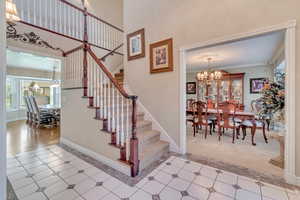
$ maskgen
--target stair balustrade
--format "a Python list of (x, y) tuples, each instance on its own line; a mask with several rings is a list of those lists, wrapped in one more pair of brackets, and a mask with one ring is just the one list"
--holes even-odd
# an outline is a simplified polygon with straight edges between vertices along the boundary
[[(126, 92), (105, 66), (102, 61), (111, 55), (116, 54), (124, 55), (117, 50), (123, 46), (123, 31), (117, 27), (107, 22), (88, 12), (86, 6), (78, 7), (65, 0), (15, 0), (16, 5), (21, 19), (21, 23), (83, 43), (81, 45), (69, 51), (63, 53), (65, 60), (65, 65), (63, 75), (64, 81), (77, 81), (81, 79), (81, 83), (83, 90), (83, 98), (88, 98), (89, 107), (95, 109), (96, 113), (95, 119), (103, 120), (103, 130), (111, 134), (111, 144), (120, 149), (120, 161), (129, 164), (131, 168), (131, 176), (136, 176), (139, 172), (138, 139), (136, 134), (137, 114), (137, 96), (128, 95)], [(96, 47), (109, 51), (102, 58), (98, 58), (91, 47)]]
[[(84, 42), (84, 34), (83, 29), (86, 24), (88, 31), (89, 45), (100, 48), (104, 50), (111, 51), (120, 46), (123, 42), (123, 30), (105, 21), (91, 13), (86, 11), (86, 7), (75, 5), (65, 0), (14, 0), (21, 20), (20, 22), (27, 25), (46, 31), (80, 42)], [(117, 51), (118, 49), (114, 51), (117, 54), (123, 55), (122, 53)]]

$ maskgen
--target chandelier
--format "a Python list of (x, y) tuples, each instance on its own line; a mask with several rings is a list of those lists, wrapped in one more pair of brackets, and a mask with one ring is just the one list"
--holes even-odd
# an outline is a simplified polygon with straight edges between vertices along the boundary
[[(213, 70), (205, 70), (207, 71), (198, 72), (196, 78), (197, 76), (197, 80), (208, 83), (208, 84), (212, 81), (217, 80), (221, 80), (222, 76), (222, 72), (221, 71)], [(208, 63), (208, 68), (210, 67), (210, 63), (212, 59), (213, 58), (209, 58), (207, 59)]]
[(19, 21), (20, 19), (17, 13), (16, 4), (13, 3), (12, 0), (6, 0), (6, 19), (11, 22), (14, 21)]

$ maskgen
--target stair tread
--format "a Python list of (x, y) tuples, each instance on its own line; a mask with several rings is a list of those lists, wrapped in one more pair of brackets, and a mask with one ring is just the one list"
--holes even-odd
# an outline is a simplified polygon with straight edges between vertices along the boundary
[(151, 157), (156, 155), (157, 153), (162, 151), (162, 150), (168, 146), (169, 146), (169, 143), (161, 140), (160, 140), (156, 142), (155, 142), (148, 148), (143, 149), (141, 153), (140, 152), (140, 157), (139, 157), (141, 161), (146, 161), (146, 160), (151, 158)]

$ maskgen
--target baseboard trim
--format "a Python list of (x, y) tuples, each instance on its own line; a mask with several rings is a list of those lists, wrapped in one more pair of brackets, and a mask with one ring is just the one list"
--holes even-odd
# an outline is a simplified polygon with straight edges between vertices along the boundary
[(65, 138), (61, 138), (60, 141), (61, 143), (74, 149), (84, 154), (93, 158), (98, 161), (103, 163), (111, 167), (112, 168), (121, 172), (128, 176), (131, 176), (130, 167), (123, 164), (121, 162), (112, 160), (102, 155), (88, 149), (69, 140)]
[(295, 175), (287, 173), (286, 174), (285, 172), (284, 177), (287, 183), (298, 186), (300, 186), (300, 177), (298, 177)]

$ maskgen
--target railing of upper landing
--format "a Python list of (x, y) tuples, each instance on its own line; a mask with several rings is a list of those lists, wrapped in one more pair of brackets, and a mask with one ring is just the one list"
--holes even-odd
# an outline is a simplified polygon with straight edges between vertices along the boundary
[(17, 7), (18, 13), (22, 23), (69, 38), (80, 42), (84, 42), (84, 15), (86, 13), (88, 41), (89, 45), (109, 51), (115, 50), (114, 53), (123, 55), (117, 48), (120, 47), (123, 42), (123, 30), (96, 16), (89, 12), (86, 12), (84, 6), (75, 5), (65, 0), (13, 0)]

